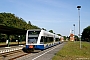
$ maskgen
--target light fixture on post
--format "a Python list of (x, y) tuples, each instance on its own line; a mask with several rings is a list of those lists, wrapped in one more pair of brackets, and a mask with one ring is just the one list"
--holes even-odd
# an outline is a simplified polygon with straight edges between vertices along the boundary
[(80, 45), (80, 50), (81, 48), (81, 41), (80, 34), (81, 36), (80, 31), (80, 10), (81, 6), (77, 6), (78, 10), (79, 18), (79, 33)]

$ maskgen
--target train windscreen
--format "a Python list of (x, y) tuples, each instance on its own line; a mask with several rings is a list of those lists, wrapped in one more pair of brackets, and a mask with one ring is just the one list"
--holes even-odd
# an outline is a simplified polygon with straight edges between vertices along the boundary
[(29, 44), (33, 43), (37, 43), (38, 37), (40, 33), (40, 31), (28, 31), (28, 42)]
[(29, 37), (28, 40), (29, 45), (30, 44), (37, 43), (38, 37)]

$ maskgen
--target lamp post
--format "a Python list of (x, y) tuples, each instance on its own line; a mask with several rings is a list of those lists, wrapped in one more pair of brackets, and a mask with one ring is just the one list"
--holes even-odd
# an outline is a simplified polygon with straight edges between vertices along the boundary
[(18, 44), (19, 46), (20, 38), (20, 34), (18, 37)]
[(72, 29), (72, 35), (73, 33), (74, 29), (73, 31)]
[(74, 28), (74, 42), (75, 40), (75, 24), (73, 24)]
[(78, 10), (79, 18), (79, 33), (80, 45), (80, 50), (81, 48), (81, 43), (80, 32), (80, 10), (81, 6), (77, 6)]

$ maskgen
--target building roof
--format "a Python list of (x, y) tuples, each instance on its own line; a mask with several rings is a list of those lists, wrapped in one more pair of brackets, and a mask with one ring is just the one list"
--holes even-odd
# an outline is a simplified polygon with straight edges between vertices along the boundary
[(73, 37), (74, 35), (75, 34), (70, 34), (70, 37)]
[(22, 35), (26, 34), (26, 30), (16, 28), (12, 27), (11, 27), (0, 25), (0, 33), (2, 33), (12, 35), (16, 34), (17, 35)]

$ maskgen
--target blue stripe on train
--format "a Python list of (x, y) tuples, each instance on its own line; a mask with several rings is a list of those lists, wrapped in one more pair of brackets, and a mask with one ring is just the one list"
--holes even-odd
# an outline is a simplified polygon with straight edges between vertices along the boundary
[(44, 50), (44, 45), (35, 45), (34, 49), (35, 47), (35, 49)]
[(30, 48), (29, 47), (29, 45), (26, 45), (26, 49)]
[[(44, 45), (34, 45), (34, 47), (35, 49), (44, 50)], [(29, 45), (26, 45), (26, 49), (30, 48), (29, 47)]]

